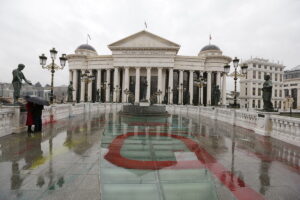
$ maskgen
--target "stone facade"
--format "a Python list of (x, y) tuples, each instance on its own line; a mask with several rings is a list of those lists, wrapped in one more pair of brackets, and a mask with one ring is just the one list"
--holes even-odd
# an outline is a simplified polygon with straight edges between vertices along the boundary
[(283, 88), (283, 70), (285, 66), (281, 64), (270, 62), (265, 59), (255, 58), (244, 61), (241, 65), (245, 63), (248, 67), (246, 76), (240, 78), (240, 102), (241, 108), (259, 109), (263, 109), (262, 90), (265, 75), (270, 75), (273, 84), (272, 97), (272, 101), (274, 108), (282, 108), (282, 103), (284, 99)]
[(295, 109), (300, 109), (300, 65), (295, 67), (290, 70), (284, 72), (284, 80), (283, 78), (284, 84), (283, 83), (284, 90), (284, 94), (285, 98), (290, 97), (294, 98), (293, 99), (292, 108)]
[[(147, 31), (142, 31), (108, 45), (108, 48), (112, 51), (112, 55), (99, 55), (94, 48), (87, 44), (79, 46), (75, 51), (75, 54), (68, 55), (69, 66), (70, 74), (69, 78), (73, 83), (74, 89), (73, 100), (79, 102), (92, 102), (96, 101), (96, 90), (100, 91), (100, 98), (101, 102), (128, 102), (129, 97), (133, 98), (135, 102), (145, 101), (149, 101), (154, 98), (156, 103), (179, 104), (199, 104), (210, 105), (212, 97), (212, 88), (217, 85), (221, 88), (221, 104), (226, 104), (226, 77), (223, 66), (231, 61), (231, 58), (223, 55), (221, 50), (216, 45), (208, 45), (203, 48), (197, 56), (183, 56), (177, 54), (181, 46)], [(207, 81), (207, 85), (203, 87), (197, 87), (194, 82), (201, 74)], [(82, 81), (82, 74), (88, 72), (96, 78), (92, 81)]]

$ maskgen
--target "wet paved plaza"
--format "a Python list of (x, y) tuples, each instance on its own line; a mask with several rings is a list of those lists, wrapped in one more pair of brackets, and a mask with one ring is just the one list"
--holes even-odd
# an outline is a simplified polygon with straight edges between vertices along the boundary
[(141, 199), (146, 200), (211, 200), (218, 199), (222, 200), (235, 199), (244, 200), (248, 199), (293, 200), (300, 199), (300, 170), (299, 166), (300, 148), (272, 139), (259, 136), (248, 130), (199, 117), (172, 115), (168, 117), (135, 117), (121, 116), (115, 113), (109, 113), (98, 116), (80, 116), (44, 126), (43, 133), (30, 135), (24, 134), (15, 134), (0, 138), (0, 200), (23, 199), (62, 199), (66, 200), (70, 199), (137, 200)]

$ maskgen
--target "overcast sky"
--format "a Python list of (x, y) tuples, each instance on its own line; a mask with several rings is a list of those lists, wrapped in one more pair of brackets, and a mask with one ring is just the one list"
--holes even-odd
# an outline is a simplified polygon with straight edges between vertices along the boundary
[[(88, 32), (92, 39), (89, 43), (96, 49), (99, 54), (111, 54), (107, 46), (109, 44), (144, 29), (144, 20), (148, 25), (148, 31), (163, 37), (181, 45), (179, 55), (197, 55), (200, 49), (208, 44), (209, 34), (212, 34), (212, 43), (218, 45), (225, 55), (246, 59), (252, 57), (261, 57), (271, 60), (283, 62), (287, 69), (300, 65), (300, 0), (0, 0), (0, 82), (11, 82), (12, 77), (11, 72), (19, 63), (23, 63), (27, 66), (24, 70), (25, 76), (34, 83), (40, 81), (43, 85), (50, 82), (50, 72), (41, 68), (38, 56), (44, 52), (49, 59), (49, 50), (54, 47), (61, 53), (71, 54), (81, 44), (86, 43), (86, 36)], [(61, 71), (57, 72), (55, 76), (55, 85), (68, 84), (68, 67)], [(233, 88), (230, 83), (229, 89)]]

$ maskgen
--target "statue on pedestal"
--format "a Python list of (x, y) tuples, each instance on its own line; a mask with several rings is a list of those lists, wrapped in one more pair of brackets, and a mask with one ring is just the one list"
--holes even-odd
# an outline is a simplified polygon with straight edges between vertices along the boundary
[(96, 102), (100, 102), (101, 100), (101, 95), (100, 97), (101, 93), (100, 89), (97, 89), (96, 94)]
[(264, 78), (265, 82), (263, 84), (263, 89), (262, 87), (263, 94), (262, 99), (263, 97), (264, 106), (263, 110), (266, 111), (270, 112), (274, 111), (273, 105), (271, 101), (272, 95), (272, 81), (270, 79), (270, 75), (265, 75)]
[(220, 101), (220, 95), (221, 93), (218, 85), (217, 85), (213, 88), (212, 95), (212, 105), (217, 106)]
[(73, 91), (74, 91), (73, 87), (73, 83), (71, 80), (70, 83), (68, 87), (68, 102), (72, 102), (73, 100)]
[(27, 84), (32, 85), (32, 83), (28, 80), (27, 80), (22, 72), (22, 71), (25, 67), (25, 65), (23, 64), (19, 64), (17, 69), (13, 70), (12, 75), (13, 73), (13, 78), (12, 83), (14, 90), (14, 103), (17, 103), (19, 98), (20, 98), (20, 94), (22, 86), (22, 80), (24, 80)]

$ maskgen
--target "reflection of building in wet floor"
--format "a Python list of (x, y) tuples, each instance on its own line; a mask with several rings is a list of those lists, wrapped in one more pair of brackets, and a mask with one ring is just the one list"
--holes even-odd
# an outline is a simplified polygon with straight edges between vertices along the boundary
[[(198, 199), (202, 197), (206, 199), (215, 199), (214, 192), (221, 200), (234, 199), (233, 193), (226, 187), (230, 185), (242, 195), (246, 195), (245, 190), (250, 188), (268, 199), (299, 199), (299, 161), (300, 149), (296, 147), (274, 139), (261, 137), (248, 130), (198, 116), (172, 115), (167, 118), (125, 118), (117, 114), (107, 112), (106, 114), (93, 116), (85, 115), (46, 125), (44, 130), (40, 136), (36, 135), (28, 138), (26, 134), (12, 135), (0, 138), (0, 199), (65, 199), (66, 195), (73, 199), (86, 199), (88, 195), (94, 199), (100, 199), (100, 183), (101, 185), (102, 199), (126, 199), (126, 194), (132, 199)], [(188, 149), (184, 143), (170, 137), (170, 134), (186, 137), (198, 143), (203, 150), (213, 157), (215, 162), (207, 163), (207, 167), (217, 164), (223, 166), (217, 176), (209, 170), (205, 170), (203, 165), (193, 168), (189, 165), (179, 165), (167, 167), (159, 170), (135, 169), (127, 169), (113, 164), (102, 158), (107, 154), (107, 150), (117, 136), (123, 135), (129, 132), (135, 133), (124, 144), (120, 154), (133, 160), (184, 161), (196, 160), (195, 154)], [(150, 133), (165, 133), (164, 137), (160, 135), (150, 136)], [(137, 133), (148, 133), (144, 136)], [(99, 150), (101, 154), (99, 159)]]

